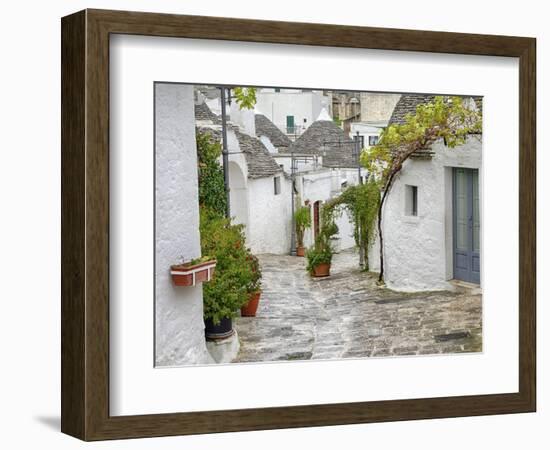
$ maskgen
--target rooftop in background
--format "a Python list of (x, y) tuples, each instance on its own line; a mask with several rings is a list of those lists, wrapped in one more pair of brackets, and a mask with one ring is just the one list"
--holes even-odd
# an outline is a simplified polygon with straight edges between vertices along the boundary
[(413, 115), (416, 113), (416, 108), (421, 104), (426, 104), (434, 101), (436, 95), (418, 94), (402, 94), (393, 111), (389, 121), (389, 125), (395, 124), (400, 125), (404, 124), (407, 113)]
[(357, 167), (356, 157), (354, 154), (354, 143), (334, 121), (330, 117), (326, 112), (322, 111), (318, 119), (289, 147), (288, 152), (299, 154), (308, 154), (322, 156), (322, 165), (326, 167), (333, 167), (352, 168)]
[(202, 103), (198, 104), (195, 104), (195, 121), (210, 121), (215, 124), (221, 124), (221, 119), (217, 115), (212, 112), (206, 103)]
[[(283, 171), (279, 165), (269, 153), (267, 149), (260, 140), (254, 137), (240, 131), (239, 127), (228, 122), (228, 128), (236, 134), (240, 149), (245, 156), (248, 170), (248, 178), (254, 179), (272, 176)], [(200, 132), (209, 134), (214, 139), (219, 142), (222, 140), (221, 119), (211, 111), (205, 103), (195, 104), (195, 117), (198, 122), (197, 127)], [(203, 122), (211, 122), (211, 126), (209, 126)]]
[[(401, 125), (405, 123), (407, 114), (415, 115), (417, 106), (433, 102), (437, 96), (432, 94), (402, 94), (394, 109), (388, 125)], [(433, 141), (425, 147), (416, 151), (412, 156), (419, 158), (431, 158), (433, 155), (431, 148)], [(478, 96), (471, 96), (464, 99), (473, 99), (476, 107), (480, 110), (482, 110), (482, 97)]]
[[(417, 106), (421, 104), (426, 104), (434, 101), (437, 95), (429, 94), (402, 94), (394, 109), (389, 121), (389, 125), (396, 124), (400, 125), (405, 123), (405, 119), (407, 114), (415, 115)], [(474, 100), (476, 107), (480, 110), (482, 110), (482, 97), (478, 96), (466, 96), (465, 98), (471, 98)]]
[(273, 145), (279, 149), (285, 149), (290, 146), (292, 142), (287, 135), (282, 132), (277, 126), (263, 114), (257, 113), (255, 116), (255, 124), (256, 136), (266, 136), (270, 140)]

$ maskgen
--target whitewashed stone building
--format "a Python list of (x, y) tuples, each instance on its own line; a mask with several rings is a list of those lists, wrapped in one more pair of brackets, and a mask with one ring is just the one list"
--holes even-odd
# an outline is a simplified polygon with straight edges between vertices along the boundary
[(359, 136), (361, 140), (363, 149), (369, 149), (377, 144), (379, 140), (381, 134), (387, 125), (387, 120), (384, 125), (371, 125), (365, 122), (355, 122), (351, 123), (350, 128), (350, 133), (352, 137)]
[(155, 365), (160, 366), (174, 366), (186, 364), (204, 364), (213, 362), (206, 347), (204, 332), (202, 286), (186, 287), (174, 287), (170, 274), (170, 265), (201, 256), (200, 247), (197, 160), (194, 114), (193, 87), (188, 85), (155, 83), (155, 294)]
[(294, 139), (305, 131), (319, 115), (324, 108), (330, 113), (332, 106), (332, 96), (326, 95), (323, 91), (317, 90), (274, 88), (260, 88), (257, 93), (257, 101), (256, 105), (257, 111), (262, 113), (278, 128), (290, 137)]
[[(390, 288), (408, 291), (448, 289), (450, 280), (459, 280), (482, 285), (481, 259), (481, 233), (483, 221), (482, 188), (482, 135), (471, 135), (465, 144), (453, 149), (446, 147), (442, 141), (437, 141), (428, 148), (421, 151), (406, 161), (392, 188), (384, 208), (383, 223), (385, 269), (385, 281)], [(403, 123), (407, 113), (415, 114), (417, 105), (433, 101), (435, 96), (407, 94), (400, 97), (389, 123)], [(379, 270), (379, 245), (377, 241), (371, 250), (369, 259), (372, 270)], [(464, 99), (473, 108), (481, 108), (481, 99)]]
[[(356, 143), (347, 136), (341, 128), (336, 125), (326, 110), (322, 110), (316, 121), (297, 139), (288, 148), (285, 152), (280, 152), (274, 157), (290, 172), (293, 160), (296, 176), (296, 189), (303, 204), (310, 206), (312, 217), (312, 228), (306, 231), (304, 238), (304, 244), (308, 246), (312, 245), (319, 230), (320, 224), (320, 213), (323, 203), (339, 195), (345, 187), (359, 183), (358, 157)], [(339, 231), (335, 245), (336, 249), (346, 249), (354, 246), (353, 227), (345, 211), (336, 221)]]
[(255, 116), (255, 133), (256, 135), (268, 150), (271, 153), (285, 153), (292, 142), (289, 137), (273, 124), (273, 122), (264, 115), (256, 111)]
[[(292, 204), (299, 202), (311, 206), (312, 226), (305, 234), (305, 246), (312, 245), (320, 227), (320, 210), (323, 203), (341, 193), (344, 187), (358, 183), (357, 157), (353, 153), (355, 145), (333, 121), (325, 110), (321, 111), (319, 117), (294, 143), (264, 115), (253, 111), (237, 110), (230, 106), (231, 116), (227, 131), (229, 158), (230, 209), (233, 222), (244, 224), (247, 243), (253, 253), (287, 254), (291, 251), (292, 219)], [(208, 133), (221, 142), (221, 119), (203, 102), (195, 106), (198, 131)], [(353, 228), (346, 213), (338, 218), (339, 236), (334, 240), (337, 250), (354, 247)], [(292, 192), (292, 160), (295, 164), (294, 196)]]
[[(232, 114), (227, 131), (227, 140), (229, 156), (229, 164), (228, 168), (230, 196), (230, 212), (233, 222), (244, 225), (247, 244), (254, 254), (264, 253), (285, 254), (290, 252), (291, 220), (291, 182), (288, 176), (277, 163), (261, 140), (254, 136), (255, 124), (253, 111), (242, 111), (237, 114)], [(221, 119), (212, 112), (204, 102), (195, 106), (198, 131), (210, 134), (216, 141), (221, 142), (222, 136)], [(245, 128), (251, 133), (244, 132)]]
[(360, 102), (360, 110), (359, 119), (350, 124), (350, 132), (351, 136), (361, 135), (362, 146), (365, 150), (376, 145), (382, 132), (387, 126), (397, 103), (401, 96), (400, 94), (377, 93), (371, 92), (364, 92), (359, 94)]

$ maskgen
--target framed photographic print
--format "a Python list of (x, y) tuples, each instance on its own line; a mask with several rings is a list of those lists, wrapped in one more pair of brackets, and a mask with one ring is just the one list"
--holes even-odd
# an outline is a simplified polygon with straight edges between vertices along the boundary
[(87, 10), (62, 18), (62, 431), (85, 440), (113, 439), (511, 413), (535, 411), (536, 400), (535, 39), (527, 38), (97, 10)]

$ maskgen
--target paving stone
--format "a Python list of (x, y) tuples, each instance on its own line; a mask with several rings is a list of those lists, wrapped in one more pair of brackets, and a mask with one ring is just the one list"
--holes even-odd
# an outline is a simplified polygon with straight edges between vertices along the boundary
[[(376, 357), (464, 352), (481, 352), (482, 346), (481, 295), (478, 290), (451, 292), (434, 292), (400, 293), (376, 286), (376, 275), (360, 271), (357, 265), (357, 254), (350, 250), (334, 255), (330, 276), (321, 280), (312, 279), (305, 270), (306, 259), (282, 255), (258, 255), (263, 274), (263, 291), (257, 316), (253, 318), (238, 317), (235, 321), (240, 340), (240, 351), (235, 362), (290, 361), (298, 360)], [(449, 338), (440, 338), (455, 333)]]

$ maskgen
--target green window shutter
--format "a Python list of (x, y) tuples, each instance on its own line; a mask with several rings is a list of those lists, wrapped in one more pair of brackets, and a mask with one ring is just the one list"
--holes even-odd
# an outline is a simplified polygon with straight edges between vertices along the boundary
[(286, 121), (287, 133), (290, 134), (294, 133), (295, 126), (294, 117), (295, 116), (286, 116)]

